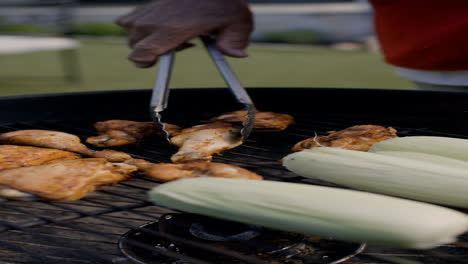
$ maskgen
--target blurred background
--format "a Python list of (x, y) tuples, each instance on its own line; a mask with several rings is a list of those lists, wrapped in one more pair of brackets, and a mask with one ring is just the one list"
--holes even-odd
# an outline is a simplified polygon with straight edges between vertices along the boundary
[[(142, 70), (135, 68), (126, 58), (130, 51), (126, 44), (125, 31), (113, 23), (120, 15), (130, 12), (136, 6), (148, 2), (141, 0), (82, 0), (78, 1), (66, 0), (57, 1), (39, 0), (0, 0), (0, 96), (86, 91), (142, 89), (152, 89), (157, 67)], [(381, 59), (378, 44), (373, 34), (372, 11), (367, 1), (297, 0), (250, 0), (251, 8), (255, 15), (256, 29), (252, 36), (252, 44), (248, 51), (250, 56), (246, 59), (228, 59), (246, 87), (288, 87), (414, 89), (411, 83), (394, 75), (393, 69)], [(204, 50), (199, 46), (177, 54), (171, 86), (175, 88), (210, 87), (225, 87), (224, 83)]]

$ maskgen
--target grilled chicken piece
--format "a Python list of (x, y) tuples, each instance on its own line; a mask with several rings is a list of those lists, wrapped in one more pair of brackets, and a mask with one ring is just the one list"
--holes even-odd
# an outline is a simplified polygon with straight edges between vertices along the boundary
[(180, 147), (179, 151), (171, 157), (172, 162), (177, 163), (183, 163), (193, 161), (212, 161), (212, 155), (221, 152), (221, 151), (234, 148), (242, 144), (240, 133), (240, 129), (233, 128), (231, 124), (222, 122), (216, 122), (208, 124), (196, 126), (182, 130), (179, 134), (171, 138), (171, 143), (179, 147)]
[(6, 133), (0, 135), (0, 142), (5, 144), (22, 145), (35, 146), (40, 147), (51, 148), (84, 154), (88, 152), (89, 150), (85, 145), (81, 144), (79, 137), (71, 134), (56, 131), (40, 130), (20, 130)]
[[(294, 118), (290, 115), (271, 112), (265, 112), (257, 111), (256, 113), (254, 125), (254, 130), (259, 131), (282, 131), (286, 129), (290, 124), (294, 124)], [(240, 110), (238, 111), (230, 112), (214, 118), (210, 121), (220, 121), (234, 123), (241, 122), (245, 121), (246, 114), (246, 110)]]
[(295, 152), (316, 147), (324, 146), (331, 147), (335, 147), (352, 150), (363, 151), (368, 151), (371, 146), (376, 143), (392, 138), (398, 137), (394, 128), (390, 127), (386, 128), (381, 126), (369, 125), (357, 125), (338, 131), (328, 131), (329, 135), (311, 138), (298, 142), (291, 150)]
[(135, 166), (122, 163), (113, 163), (109, 162), (104, 159), (78, 159), (59, 162), (57, 163), (11, 169), (0, 171), (0, 184), (11, 188), (17, 190), (38, 196), (50, 200), (74, 200), (79, 199), (101, 186), (113, 184), (121, 181), (127, 178), (129, 174), (137, 170)]
[(75, 153), (60, 150), (43, 148), (25, 146), (5, 145), (0, 145), (0, 170), (10, 169), (20, 167), (25, 167), (46, 164), (58, 162), (66, 160), (78, 159), (82, 157)]
[(89, 149), (83, 144), (80, 141), (79, 137), (71, 134), (56, 131), (40, 130), (20, 130), (6, 133), (0, 135), (0, 142), (4, 144), (25, 145), (56, 149), (73, 152), (88, 156), (106, 159), (113, 162), (121, 162), (131, 158), (131, 156), (125, 153), (111, 150), (96, 151)]
[[(25, 146), (5, 145), (0, 145), (0, 171), (10, 169), (21, 167), (26, 167), (59, 162), (67, 160), (78, 159), (82, 157), (75, 153), (59, 150)], [(0, 187), (0, 196), (10, 198), (23, 198), (30, 197), (29, 194), (5, 187)]]
[(161, 163), (159, 164), (152, 163), (144, 160), (134, 159), (129, 163), (135, 165), (147, 175), (158, 180), (165, 182), (183, 178), (204, 177), (211, 177), (234, 178), (243, 179), (262, 180), (262, 177), (254, 173), (240, 167), (226, 164), (210, 162), (192, 162), (180, 164)]
[(128, 154), (127, 153), (113, 150), (106, 150), (98, 151), (90, 150), (88, 153), (89, 156), (97, 158), (102, 158), (107, 160), (111, 162), (123, 162), (127, 160), (132, 159), (132, 157)]
[[(98, 147), (114, 147), (137, 143), (144, 138), (149, 136), (154, 133), (159, 134), (156, 130), (153, 122), (140, 122), (124, 120), (110, 120), (106, 121), (96, 122), (94, 125), (100, 136), (89, 137), (86, 141), (88, 143)], [(165, 125), (165, 129), (171, 137), (180, 131), (180, 127), (171, 124), (163, 123)]]

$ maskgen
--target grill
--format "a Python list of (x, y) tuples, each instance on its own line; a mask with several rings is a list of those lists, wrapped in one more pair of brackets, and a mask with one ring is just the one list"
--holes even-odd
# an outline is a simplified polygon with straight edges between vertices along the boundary
[[(333, 241), (315, 240), (298, 235), (186, 214), (155, 206), (147, 200), (146, 192), (160, 182), (140, 174), (129, 180), (93, 193), (78, 201), (66, 202), (50, 202), (39, 199), (24, 201), (0, 199), (0, 263), (302, 263), (396, 263), (411, 260), (415, 263), (468, 263), (468, 234), (462, 235), (457, 243), (426, 251), (398, 250)], [(242, 166), (271, 180), (333, 186), (327, 183), (299, 177), (284, 169), (279, 162), (296, 142), (312, 136), (358, 124), (372, 124), (395, 127), (400, 136), (415, 135), (429, 135), (468, 138), (468, 94), (433, 92), (330, 89), (279, 89), (257, 88), (248, 90), (259, 110), (280, 112), (293, 115), (297, 123), (285, 131), (277, 133), (253, 133), (245, 144), (215, 157), (214, 161)], [(96, 133), (93, 127), (93, 122), (111, 119), (150, 120), (148, 109), (150, 93), (146, 91), (104, 92), (6, 98), (0, 99), (0, 133), (23, 129), (46, 129), (72, 133), (84, 139)], [(168, 111), (163, 116), (164, 121), (187, 127), (224, 112), (240, 109), (226, 89), (172, 90)], [(118, 148), (135, 156), (155, 162), (169, 162), (174, 149), (155, 136), (138, 145)], [(231, 237), (240, 235), (251, 236), (247, 239), (237, 239), (234, 243), (222, 241), (219, 237)]]

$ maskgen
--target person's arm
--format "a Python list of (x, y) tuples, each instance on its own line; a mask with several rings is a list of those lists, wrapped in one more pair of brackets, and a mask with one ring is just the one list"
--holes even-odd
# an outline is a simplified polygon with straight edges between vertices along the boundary
[(248, 44), (250, 34), (253, 29), (253, 19), (246, 0), (157, 0), (137, 8), (130, 13), (118, 19), (117, 23), (128, 31), (129, 44), (133, 51), (128, 58), (138, 67), (144, 68), (153, 66), (156, 62), (158, 56), (172, 49), (181, 48), (188, 45), (188, 41), (203, 34), (213, 34), (216, 38), (218, 48), (226, 55), (234, 57), (247, 57), (245, 50)]

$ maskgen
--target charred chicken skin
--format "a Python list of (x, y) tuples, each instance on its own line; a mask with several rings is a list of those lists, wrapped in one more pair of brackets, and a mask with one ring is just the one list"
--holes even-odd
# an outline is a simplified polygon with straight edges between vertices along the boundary
[[(95, 122), (95, 127), (99, 134), (99, 136), (89, 137), (85, 142), (98, 147), (115, 147), (138, 143), (144, 138), (154, 134), (159, 134), (156, 130), (153, 122), (140, 122), (124, 120), (108, 120), (108, 121)], [(171, 124), (163, 123), (165, 125), (165, 129), (171, 137), (180, 131), (180, 127)]]
[(5, 145), (0, 145), (0, 171), (19, 167), (26, 167), (40, 165), (45, 164), (54, 163), (67, 160), (78, 159), (82, 157), (75, 153), (60, 150), (43, 148), (25, 146)]
[(148, 162), (144, 160), (134, 159), (129, 163), (135, 165), (147, 175), (164, 182), (185, 178), (202, 177), (215, 177), (230, 178), (243, 179), (262, 180), (262, 177), (245, 169), (235, 166), (226, 164), (210, 162), (192, 162), (180, 164), (161, 163), (157, 164)]
[[(257, 111), (256, 113), (254, 125), (254, 130), (259, 131), (282, 131), (286, 129), (289, 125), (294, 124), (294, 118), (290, 115), (271, 112), (267, 112)], [(232, 123), (236, 123), (245, 121), (246, 115), (246, 111), (244, 110), (237, 111), (226, 113), (220, 116), (213, 118), (212, 121), (220, 121)]]
[(76, 159), (50, 164), (18, 168), (0, 171), (0, 185), (6, 186), (19, 191), (35, 195), (50, 200), (74, 200), (79, 199), (101, 186), (113, 184), (121, 181), (127, 178), (129, 174), (137, 170), (135, 166), (122, 163), (113, 163), (109, 162), (104, 159)]
[(106, 159), (113, 162), (121, 162), (131, 158), (131, 156), (125, 153), (111, 150), (94, 151), (88, 148), (80, 142), (80, 138), (74, 135), (62, 132), (43, 130), (17, 130), (19, 131), (8, 132), (0, 135), (0, 142), (4, 144), (22, 145), (49, 148), (73, 152), (88, 156)]
[(196, 126), (182, 130), (179, 134), (171, 138), (171, 143), (179, 147), (179, 151), (171, 157), (172, 162), (177, 163), (183, 163), (193, 161), (211, 161), (213, 155), (225, 150), (234, 148), (242, 144), (240, 135), (240, 131), (238, 128), (234, 128), (231, 124), (222, 122), (217, 122), (208, 124)]
[(323, 146), (332, 147), (361, 151), (368, 151), (373, 144), (392, 138), (398, 137), (394, 128), (390, 127), (386, 128), (381, 126), (371, 125), (357, 125), (338, 131), (328, 131), (329, 135), (311, 138), (298, 142), (291, 150), (295, 152), (310, 148)]

